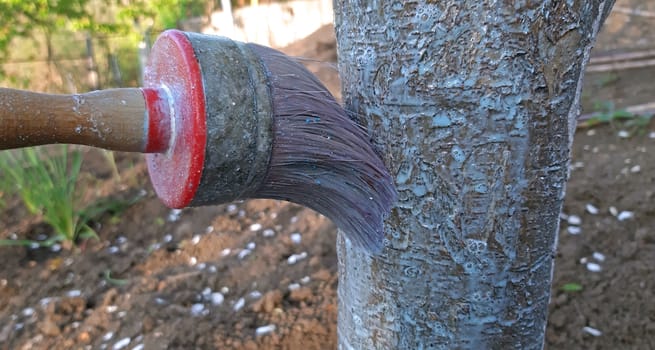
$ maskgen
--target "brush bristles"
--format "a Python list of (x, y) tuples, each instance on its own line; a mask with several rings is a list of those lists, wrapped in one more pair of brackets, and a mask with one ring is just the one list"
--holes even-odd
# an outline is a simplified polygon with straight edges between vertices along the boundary
[(374, 252), (381, 248), (383, 239), (383, 221), (388, 214), (396, 198), (396, 192), (388, 170), (373, 149), (366, 131), (349, 117), (345, 111), (315, 76), (298, 63), (278, 51), (254, 44), (247, 46), (260, 57), (268, 75), (274, 115), (274, 138), (268, 172), (262, 186), (256, 193), (257, 197), (286, 200), (306, 206), (328, 217), (341, 229), (354, 244)]

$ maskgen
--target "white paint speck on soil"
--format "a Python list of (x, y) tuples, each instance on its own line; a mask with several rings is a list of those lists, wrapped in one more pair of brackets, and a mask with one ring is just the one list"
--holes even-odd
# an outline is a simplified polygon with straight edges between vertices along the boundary
[(579, 226), (582, 222), (581, 218), (577, 215), (570, 215), (567, 220), (567, 222), (571, 225)]
[(182, 212), (182, 210), (180, 209), (172, 209), (169, 214), (167, 219), (168, 219), (169, 222), (174, 222), (178, 221)]
[(595, 328), (587, 326), (586, 326), (582, 328), (583, 332), (593, 336), (596, 337), (603, 335), (601, 334), (603, 333), (599, 330)]
[(306, 252), (303, 252), (298, 254), (293, 254), (287, 258), (288, 262), (289, 265), (293, 265), (302, 260), (306, 258), (307, 258), (308, 254)]
[(302, 240), (302, 235), (299, 233), (292, 233), (290, 236), (291, 241), (295, 244), (300, 244)]
[(198, 316), (202, 315), (205, 308), (204, 304), (200, 303), (196, 303), (191, 306), (191, 314), (194, 316)]
[(634, 218), (634, 213), (630, 211), (622, 211), (617, 215), (617, 219), (620, 221), (623, 221)]
[(22, 310), (22, 315), (26, 317), (30, 317), (30, 316), (34, 315), (35, 311), (33, 308), (29, 307)]
[(587, 262), (586, 266), (588, 271), (595, 272), (600, 272), (602, 269), (600, 265), (596, 263), (591, 262)]
[(71, 298), (75, 297), (79, 297), (81, 295), (81, 291), (79, 290), (71, 290), (66, 293), (66, 296)]
[(131, 338), (127, 337), (125, 338), (124, 338), (115, 343), (113, 347), (113, 350), (120, 350), (128, 346), (131, 341)]
[(271, 333), (275, 331), (276, 327), (274, 324), (269, 324), (269, 325), (258, 327), (255, 331), (256, 335), (259, 336), (265, 335), (269, 333)]
[(238, 259), (243, 259), (247, 256), (251, 254), (252, 251), (248, 249), (242, 249), (238, 254)]
[(594, 259), (600, 262), (604, 262), (606, 258), (605, 255), (599, 252), (594, 252), (592, 256)]
[(224, 301), (224, 296), (222, 293), (218, 292), (215, 292), (210, 295), (210, 297), (211, 303), (216, 306), (221, 305)]
[(233, 310), (236, 312), (242, 309), (245, 305), (245, 299), (243, 298), (239, 298), (235, 303), (233, 307)]

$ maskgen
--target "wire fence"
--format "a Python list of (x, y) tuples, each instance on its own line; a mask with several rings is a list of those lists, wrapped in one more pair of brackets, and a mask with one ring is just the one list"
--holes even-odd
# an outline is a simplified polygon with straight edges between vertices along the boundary
[[(0, 64), (10, 78), (0, 84), (41, 91), (70, 93), (105, 88), (136, 86), (141, 83), (142, 70), (152, 41), (159, 33), (143, 33), (141, 37), (114, 35), (61, 35), (52, 38), (51, 50), (46, 50), (43, 41), (36, 41), (41, 48), (28, 50), (16, 49), (9, 61)], [(584, 113), (593, 113), (602, 105), (617, 108), (652, 105), (655, 100), (655, 84), (643, 77), (655, 77), (655, 2), (650, 0), (617, 0), (612, 13), (606, 21), (596, 43), (587, 71), (582, 101)]]
[(143, 67), (153, 38), (157, 33), (144, 33), (142, 37), (115, 35), (89, 35), (68, 33), (53, 35), (48, 42), (44, 37), (17, 40), (8, 60), (0, 63), (3, 72), (5, 76), (2, 84), (19, 88), (27, 88), (38, 91), (69, 93), (107, 88), (133, 86), (140, 85)]

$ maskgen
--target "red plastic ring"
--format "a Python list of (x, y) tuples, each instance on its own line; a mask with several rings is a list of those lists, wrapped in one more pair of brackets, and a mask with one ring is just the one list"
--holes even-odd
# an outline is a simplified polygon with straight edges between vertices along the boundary
[[(206, 131), (206, 119), (205, 100), (201, 71), (192, 45), (184, 33), (177, 30), (170, 30), (161, 34), (152, 48), (144, 78), (144, 87), (158, 90), (159, 94), (166, 94), (171, 107), (172, 116), (170, 120), (172, 134), (167, 153), (155, 153), (146, 155), (149, 174), (155, 191), (164, 204), (172, 208), (181, 208), (187, 206), (193, 199), (200, 183), (205, 157)], [(161, 129), (156, 126), (149, 126), (149, 131)], [(155, 144), (159, 141), (153, 139), (147, 142)]]

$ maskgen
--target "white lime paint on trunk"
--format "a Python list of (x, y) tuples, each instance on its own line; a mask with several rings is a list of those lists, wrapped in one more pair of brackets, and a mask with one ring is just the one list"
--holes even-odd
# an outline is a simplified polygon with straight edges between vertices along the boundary
[(335, 8), (340, 70), (346, 107), (367, 125), (396, 180), (400, 199), (386, 223), (386, 249), (374, 257), (354, 247), (341, 235), (338, 242), (339, 266), (339, 349), (499, 349), (504, 348), (541, 349), (543, 345), (555, 245), (568, 168), (583, 71), (593, 41), (613, 2), (573, 0), (565, 1), (394, 1), (335, 0)]

